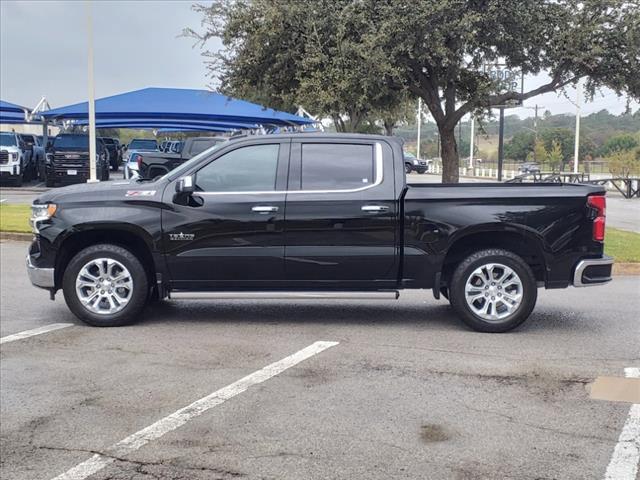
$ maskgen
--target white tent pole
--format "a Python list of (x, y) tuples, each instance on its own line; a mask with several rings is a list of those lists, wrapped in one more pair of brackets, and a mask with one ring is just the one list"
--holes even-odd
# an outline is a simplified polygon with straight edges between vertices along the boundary
[(88, 46), (88, 93), (89, 137), (89, 153), (90, 175), (88, 182), (97, 182), (96, 151), (95, 109), (94, 69), (93, 54), (93, 38), (92, 5), (90, 0), (86, 0), (87, 18)]

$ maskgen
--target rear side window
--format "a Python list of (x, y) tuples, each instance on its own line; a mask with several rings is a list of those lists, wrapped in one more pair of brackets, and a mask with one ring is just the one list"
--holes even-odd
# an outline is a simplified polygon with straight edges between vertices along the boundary
[(301, 163), (301, 190), (332, 190), (355, 189), (365, 187), (374, 183), (374, 166), (373, 145), (316, 143), (306, 143), (302, 145)]
[(227, 153), (216, 159), (197, 172), (196, 183), (199, 190), (207, 192), (236, 192), (259, 191), (271, 191), (275, 190), (279, 148), (278, 144), (267, 144), (242, 147)]

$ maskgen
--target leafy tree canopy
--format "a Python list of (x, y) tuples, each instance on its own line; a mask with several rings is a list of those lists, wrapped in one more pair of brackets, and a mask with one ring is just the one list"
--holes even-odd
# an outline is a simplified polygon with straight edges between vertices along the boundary
[[(225, 48), (222, 52), (212, 52), (211, 73), (219, 76), (223, 90), (279, 107), (303, 103), (320, 114), (329, 114), (338, 122), (346, 116), (345, 130), (356, 129), (369, 112), (397, 102), (396, 92), (409, 92), (423, 98), (439, 129), (443, 162), (443, 181), (457, 181), (459, 160), (454, 128), (466, 113), (485, 114), (491, 107), (557, 90), (584, 78), (587, 95), (591, 95), (602, 85), (640, 99), (640, 2), (636, 0), (546, 0), (536, 1), (496, 0), (423, 0), (418, 2), (403, 0), (320, 0), (316, 1), (256, 0), (215, 0), (210, 7), (198, 7), (205, 15), (206, 32), (198, 37), (205, 41), (212, 37), (221, 37)], [(501, 62), (528, 75), (548, 73), (549, 81), (532, 90), (524, 92), (504, 92), (483, 70), (483, 65)]]

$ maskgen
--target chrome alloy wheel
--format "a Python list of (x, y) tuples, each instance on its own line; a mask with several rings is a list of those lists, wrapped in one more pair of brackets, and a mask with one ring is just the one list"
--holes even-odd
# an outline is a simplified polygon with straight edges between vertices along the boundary
[(111, 258), (98, 258), (90, 261), (81, 268), (76, 279), (76, 292), (83, 306), (91, 312), (102, 315), (114, 314), (122, 310), (130, 300), (133, 292), (133, 280), (130, 273), (123, 264)]
[(497, 321), (504, 320), (516, 311), (522, 302), (523, 296), (523, 285), (521, 280), (514, 270), (502, 264), (496, 263), (489, 263), (479, 267), (470, 274), (465, 285), (465, 298), (468, 306), (474, 314), (488, 321)]

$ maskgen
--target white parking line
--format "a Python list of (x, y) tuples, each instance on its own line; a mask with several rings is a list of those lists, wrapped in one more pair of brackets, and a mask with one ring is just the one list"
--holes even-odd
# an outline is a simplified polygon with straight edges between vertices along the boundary
[(2, 344), (14, 341), (19, 340), (33, 336), (43, 334), (52, 331), (68, 327), (75, 325), (71, 323), (55, 323), (33, 329), (24, 331), (18, 333), (5, 336), (0, 338), (0, 344)]
[[(613, 453), (612, 457), (605, 474), (605, 480), (635, 480), (640, 460), (640, 404), (632, 404), (625, 423)], [(640, 368), (625, 368), (625, 377), (632, 378), (640, 378)]]
[(52, 480), (82, 480), (95, 473), (111, 463), (117, 458), (121, 458), (169, 432), (179, 428), (190, 420), (204, 413), (210, 409), (245, 391), (250, 387), (263, 382), (277, 375), (303, 361), (339, 343), (330, 341), (319, 341), (287, 357), (269, 365), (245, 377), (202, 398), (143, 429), (129, 436), (108, 448), (104, 454), (97, 454), (60, 475)]

